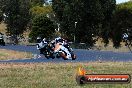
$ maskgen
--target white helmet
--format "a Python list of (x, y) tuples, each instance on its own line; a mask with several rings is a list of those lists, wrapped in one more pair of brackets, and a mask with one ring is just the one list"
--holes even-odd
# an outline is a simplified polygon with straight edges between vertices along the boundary
[(47, 38), (43, 38), (43, 41), (47, 40), (45, 39)]
[(41, 39), (41, 37), (37, 37), (37, 39)]

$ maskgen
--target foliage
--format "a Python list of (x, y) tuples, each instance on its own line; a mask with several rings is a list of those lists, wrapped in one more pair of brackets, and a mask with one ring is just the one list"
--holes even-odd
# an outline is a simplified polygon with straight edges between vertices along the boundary
[(3, 15), (2, 11), (0, 9), (0, 23), (2, 21)]
[(53, 33), (54, 33), (54, 26), (52, 21), (48, 18), (47, 18), (45, 14), (40, 14), (42, 15), (38, 15), (33, 18), (32, 26), (32, 30), (30, 34), (30, 37), (32, 41), (35, 41), (38, 36), (41, 36), (43, 38), (51, 38)]
[[(18, 35), (22, 34), (25, 29), (26, 31), (27, 25), (28, 23), (32, 21), (32, 29), (33, 29), (30, 35), (30, 36), (34, 37), (34, 34), (36, 38), (38, 33), (39, 34), (41, 33), (39, 32), (35, 32), (39, 30), (46, 32), (46, 35), (43, 35), (43, 37), (51, 37), (52, 33), (48, 34), (50, 29), (54, 32), (53, 28), (54, 30), (53, 22), (49, 21), (51, 20), (54, 21), (54, 24), (60, 23), (60, 32), (64, 37), (68, 37), (72, 41), (74, 40), (74, 36), (76, 36), (76, 41), (74, 42), (83, 42), (89, 44), (91, 47), (94, 43), (93, 37), (99, 36), (97, 37), (102, 37), (104, 41), (104, 43), (108, 44), (109, 43), (108, 39), (112, 38), (115, 47), (119, 47), (121, 40), (122, 42), (122, 35), (128, 28), (131, 32), (132, 30), (132, 1), (128, 2), (119, 4), (116, 7), (116, 1), (114, 0), (53, 0), (53, 5), (44, 6), (44, 4), (48, 0), (0, 0), (0, 21), (2, 21), (4, 17), (5, 24), (6, 22), (7, 24), (7, 30), (9, 34), (17, 37)], [(46, 18), (47, 13), (51, 15), (50, 20)], [(47, 20), (48, 26), (48, 27), (44, 26), (44, 22), (46, 22)], [(3, 15), (4, 13), (6, 16), (5, 18)], [(37, 27), (33, 26), (37, 24)], [(57, 18), (54, 18), (54, 14), (55, 16)], [(39, 20), (37, 21), (34, 20)], [(57, 29), (57, 24), (56, 27)]]
[(111, 32), (114, 45), (116, 47), (120, 46), (120, 42), (122, 41), (122, 35), (125, 31), (126, 33), (128, 28), (129, 31), (132, 31), (132, 2), (125, 2), (127, 3), (122, 3), (117, 5), (116, 11), (114, 16), (113, 19), (111, 27), (112, 27)]
[[(76, 35), (76, 42), (84, 42), (90, 44), (90, 46), (92, 46), (94, 42), (92, 36), (93, 38), (92, 34), (94, 34), (96, 36), (103, 36), (101, 37), (106, 38), (102, 33), (106, 34), (108, 32), (105, 30), (110, 29), (108, 25), (110, 24), (110, 20), (112, 16), (115, 9), (115, 0), (81, 0), (63, 0), (57, 1), (59, 0), (53, 0), (53, 9), (58, 20), (61, 25), (61, 30), (62, 32), (67, 34), (73, 41), (73, 36)], [(75, 22), (77, 22), (76, 26), (75, 23)]]
[(30, 18), (29, 15), (30, 17), (29, 12), (29, 1), (27, 0), (4, 0), (2, 6), (3, 6), (2, 8), (2, 12), (7, 16), (3, 18), (5, 18), (5, 22), (7, 25), (7, 30), (10, 35), (13, 35), (16, 41), (17, 44), (17, 36), (23, 33), (24, 30), (26, 30), (27, 24), (28, 23)]
[(3, 19), (3, 13), (4, 1), (2, 0), (0, 0), (0, 23)]
[(115, 12), (116, 6), (116, 1), (114, 0), (100, 0), (101, 2), (102, 9), (104, 17), (103, 21), (102, 19), (102, 25), (101, 23), (102, 28), (101, 32), (100, 30), (101, 36), (103, 39), (105, 44), (107, 45), (109, 42), (110, 35), (111, 25), (111, 21), (113, 16)]
[(28, 0), (30, 1), (30, 5), (31, 7), (38, 6), (43, 6), (43, 5), (45, 1), (46, 0)]
[(49, 4), (48, 6), (42, 6), (44, 7), (36, 6), (35, 6), (32, 8), (30, 10), (32, 17), (33, 17), (40, 14), (46, 14), (44, 15), (51, 13), (52, 13), (52, 8)]

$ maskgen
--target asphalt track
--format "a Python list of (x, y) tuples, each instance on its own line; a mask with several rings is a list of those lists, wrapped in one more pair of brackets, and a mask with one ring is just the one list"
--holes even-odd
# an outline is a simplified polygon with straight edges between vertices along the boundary
[(74, 53), (76, 54), (77, 58), (76, 60), (64, 60), (60, 58), (58, 60), (57, 58), (53, 59), (46, 59), (42, 54), (41, 57), (38, 58), (37, 55), (40, 55), (38, 49), (37, 51), (36, 46), (32, 46), (20, 45), (7, 45), (5, 46), (0, 46), (0, 50), (1, 49), (16, 50), (17, 51), (32, 52), (33, 54), (33, 58), (29, 59), (19, 60), (19, 57), (18, 60), (0, 60), (0, 64), (1, 63), (7, 62), (5, 63), (12, 62), (26, 62), (24, 63), (28, 62), (26, 63), (35, 62), (83, 62), (98, 61), (108, 61), (121, 62), (125, 62), (132, 61), (132, 53), (130, 52), (119, 52), (105, 51), (89, 50), (78, 49), (74, 49)]

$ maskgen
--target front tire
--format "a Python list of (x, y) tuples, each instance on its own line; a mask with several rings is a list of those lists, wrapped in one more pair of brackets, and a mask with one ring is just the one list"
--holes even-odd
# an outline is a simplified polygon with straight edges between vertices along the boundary
[(65, 54), (66, 53), (61, 52), (63, 53), (60, 53), (60, 55), (64, 60), (68, 60), (68, 59)]
[(4, 41), (2, 45), (5, 46), (5, 42)]
[(72, 54), (72, 60), (75, 60), (76, 59), (76, 55), (74, 54)]

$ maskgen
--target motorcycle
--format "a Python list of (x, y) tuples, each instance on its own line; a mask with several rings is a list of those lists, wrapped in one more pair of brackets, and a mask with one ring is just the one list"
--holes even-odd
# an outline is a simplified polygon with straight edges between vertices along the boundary
[(37, 44), (37, 49), (39, 49), (41, 54), (43, 54), (47, 59), (51, 58), (54, 59), (55, 57), (54, 58), (54, 53), (52, 47), (52, 45), (48, 43), (49, 44), (44, 45), (43, 48), (42, 47), (41, 49), (39, 44)]
[(52, 58), (52, 59), (57, 58), (63, 58), (65, 60), (71, 59), (74, 60), (76, 59), (76, 56), (73, 51), (72, 48), (71, 49), (68, 45), (67, 47), (62, 45), (59, 43), (56, 44), (51, 42), (48, 42), (48, 43), (44, 45), (40, 43), (37, 44), (37, 49), (40, 50), (40, 54), (43, 54), (47, 59)]
[(48, 59), (50, 58), (54, 59), (55, 58), (54, 53), (54, 52), (51, 45), (49, 44), (47, 44), (43, 49), (42, 51), (44, 56)]
[(60, 58), (61, 57), (65, 60), (71, 59), (74, 60), (76, 59), (76, 55), (74, 54), (72, 49), (70, 47), (70, 50), (67, 50), (69, 49), (64, 46), (58, 43), (56, 45), (55, 43), (54, 53), (55, 53), (57, 58)]

